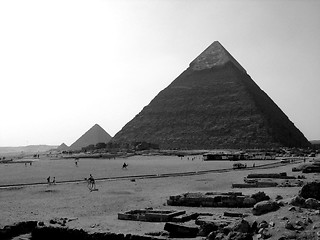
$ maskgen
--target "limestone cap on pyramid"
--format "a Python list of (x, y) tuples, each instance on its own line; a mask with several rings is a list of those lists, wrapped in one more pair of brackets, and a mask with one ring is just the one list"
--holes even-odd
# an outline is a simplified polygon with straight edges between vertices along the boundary
[(196, 71), (225, 65), (227, 62), (231, 62), (240, 70), (245, 73), (247, 72), (220, 43), (219, 41), (215, 41), (207, 48), (195, 59), (190, 63), (190, 68), (191, 68)]

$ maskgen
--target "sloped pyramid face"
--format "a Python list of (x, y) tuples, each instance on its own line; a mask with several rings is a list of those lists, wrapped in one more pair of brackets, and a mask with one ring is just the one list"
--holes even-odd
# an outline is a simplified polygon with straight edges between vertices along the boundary
[(69, 150), (81, 150), (81, 148), (85, 147), (92, 144), (103, 143), (101, 142), (105, 143), (109, 142), (111, 140), (111, 136), (100, 126), (97, 124), (96, 124), (91, 128), (76, 141), (69, 147)]
[(245, 70), (223, 47), (219, 42), (215, 42), (190, 63), (190, 67), (179, 76), (166, 88), (159, 93), (137, 116), (124, 126), (122, 130), (114, 136), (113, 141), (122, 142), (144, 141), (157, 144), (163, 149), (204, 149), (227, 148), (265, 148), (283, 146), (294, 147), (309, 146), (309, 142), (274, 102), (258, 87)]
[(57, 150), (60, 151), (65, 151), (69, 149), (69, 147), (64, 143), (63, 143), (59, 146), (58, 146)]

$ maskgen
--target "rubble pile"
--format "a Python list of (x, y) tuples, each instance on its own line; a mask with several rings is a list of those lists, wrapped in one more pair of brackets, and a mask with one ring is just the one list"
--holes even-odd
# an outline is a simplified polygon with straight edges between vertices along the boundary
[[(24, 234), (29, 233), (37, 227), (39, 222), (35, 221), (28, 221), (26, 222), (21, 222), (10, 226), (6, 226), (2, 229), (0, 229), (0, 239), (4, 240), (9, 239), (11, 239), (17, 236)], [(40, 225), (42, 225), (42, 223), (39, 224)]]

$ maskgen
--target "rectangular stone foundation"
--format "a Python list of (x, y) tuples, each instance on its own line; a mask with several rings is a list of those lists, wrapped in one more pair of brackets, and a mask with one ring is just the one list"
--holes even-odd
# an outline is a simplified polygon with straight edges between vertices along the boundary
[(152, 209), (152, 210), (147, 209), (143, 209), (141, 210), (133, 210), (122, 213), (118, 213), (118, 219), (123, 220), (145, 221), (150, 222), (164, 222), (171, 221), (174, 217), (185, 214), (187, 212), (183, 211), (163, 210), (156, 210)]

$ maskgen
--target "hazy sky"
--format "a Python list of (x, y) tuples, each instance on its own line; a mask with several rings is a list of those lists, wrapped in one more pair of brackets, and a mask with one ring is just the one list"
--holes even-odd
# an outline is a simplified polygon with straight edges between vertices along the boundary
[(128, 1), (60, 0), (49, 1), (37, 0), (2, 0), (0, 4), (0, 94), (1, 111), (0, 126), (0, 146), (15, 146), (35, 144), (49, 144), (58, 145), (64, 142), (69, 145), (96, 123), (102, 126), (112, 137), (161, 91), (188, 67), (189, 63), (214, 41), (218, 40), (247, 71), (252, 78), (275, 102), (304, 134), (309, 140), (320, 139), (320, 29), (320, 1), (271, 1), (239, 0), (235, 1), (167, 0), (132, 0)]

